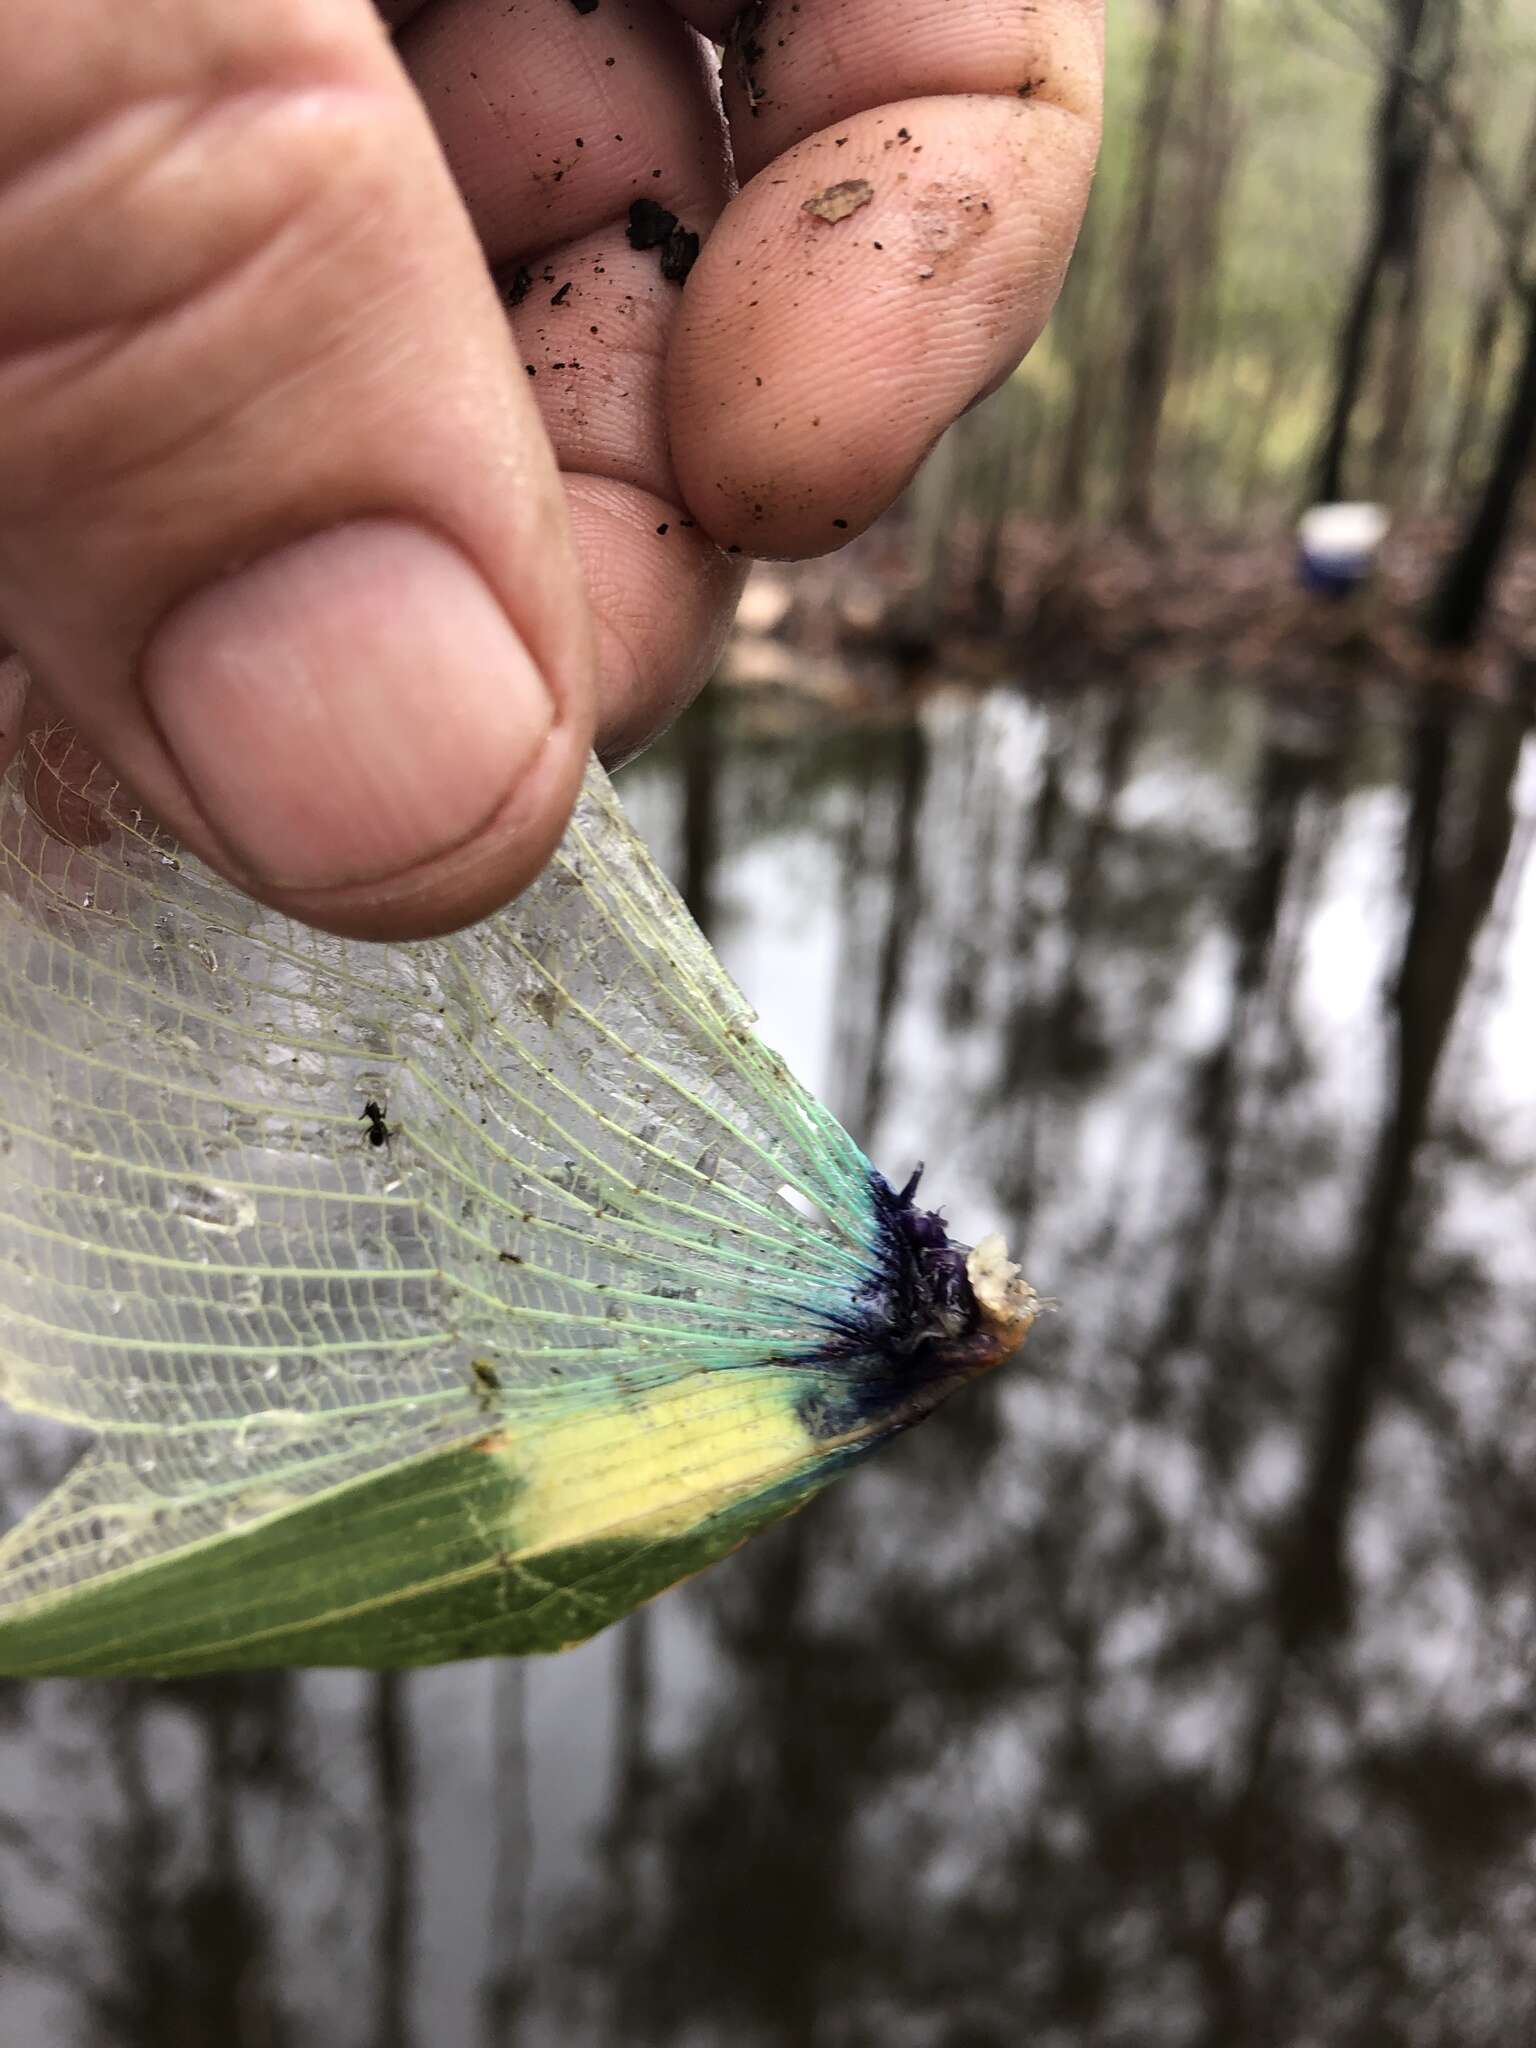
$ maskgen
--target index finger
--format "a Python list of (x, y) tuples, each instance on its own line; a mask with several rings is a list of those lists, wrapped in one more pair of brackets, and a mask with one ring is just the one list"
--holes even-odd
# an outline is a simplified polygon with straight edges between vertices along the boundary
[(710, 0), (672, 0), (697, 27), (727, 38), (721, 79), (743, 188), (721, 217), (691, 277), (668, 371), (673, 458), (692, 513), (720, 543), (754, 554), (809, 555), (839, 546), (891, 503), (947, 424), (1006, 377), (1036, 339), (1056, 299), (1086, 203), (1099, 139), (1103, 7), (1093, 0), (756, 0), (734, 13)]

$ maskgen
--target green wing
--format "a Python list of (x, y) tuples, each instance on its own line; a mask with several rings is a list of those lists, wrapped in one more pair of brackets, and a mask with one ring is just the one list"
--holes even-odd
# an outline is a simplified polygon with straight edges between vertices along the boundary
[[(108, 785), (71, 787), (68, 803), (38, 801), (38, 785), (70, 758), (45, 745), (0, 783), (0, 1391), (16, 1409), (91, 1428), (97, 1440), (57, 1491), (0, 1542), (0, 1671), (168, 1672), (277, 1662), (381, 1665), (556, 1647), (581, 1638), (803, 1499), (851, 1452), (814, 1416), (818, 1386), (803, 1361), (872, 1279), (877, 1234), (867, 1162), (754, 1035), (750, 1012), (635, 839), (595, 765), (569, 834), (545, 878), (512, 909), (468, 934), (385, 950), (316, 934), (250, 902), (147, 829)], [(73, 845), (45, 830), (38, 812), (91, 820)], [(373, 1144), (368, 1103), (381, 1106), (389, 1140)]]
[[(532, 1418), (469, 1445), (424, 1454), (270, 1509), (224, 1532), (176, 1544), (132, 1567), (106, 1570), (24, 1608), (0, 1630), (0, 1649), (8, 1674), (177, 1674), (279, 1664), (396, 1667), (470, 1657), (560, 1650), (584, 1639), (653, 1595), (719, 1558), (759, 1528), (803, 1503), (838, 1464), (801, 1434), (776, 1385), (714, 1382), (700, 1389), (671, 1390), (640, 1424), (634, 1409), (592, 1407), (582, 1419)], [(69, 1501), (76, 1486), (121, 1494), (120, 1478), (93, 1449), (58, 1493), (49, 1533), (66, 1541), (81, 1528)], [(700, 1480), (701, 1425), (718, 1437), (715, 1485)]]

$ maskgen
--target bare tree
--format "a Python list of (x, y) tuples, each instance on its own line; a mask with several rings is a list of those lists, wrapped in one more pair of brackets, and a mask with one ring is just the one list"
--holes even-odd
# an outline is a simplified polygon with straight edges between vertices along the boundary
[(1513, 792), (1527, 727), (1525, 715), (1509, 706), (1483, 719), (1452, 724), (1443, 703), (1430, 702), (1419, 721), (1409, 771), (1410, 814), (1404, 858), (1410, 913), (1392, 999), (1394, 1078), (1368, 1179), (1360, 1218), (1359, 1257), (1338, 1326), (1336, 1353), (1322, 1390), (1308, 1477), (1298, 1507), (1293, 1550), (1281, 1578), (1282, 1627), (1291, 1638), (1344, 1623), (1347, 1610), (1346, 1534), (1366, 1440), (1398, 1341), (1405, 1251), (1419, 1155), (1427, 1134), (1436, 1083), (1481, 933), (1512, 847), (1515, 818)]
[(1154, 474), (1173, 353), (1176, 302), (1171, 255), (1164, 229), (1163, 195), (1181, 57), (1179, 0), (1154, 0), (1157, 17), (1136, 128), (1138, 144), (1126, 226), (1126, 290), (1129, 331), (1125, 359), (1122, 428), (1122, 467), (1118, 511), (1121, 522), (1136, 532), (1152, 531)]
[(374, 2020), (372, 2038), (379, 2048), (408, 2048), (412, 2038), (413, 1925), (416, 1877), (412, 1830), (413, 1774), (405, 1674), (383, 1670), (370, 1679), (369, 1736), (380, 1825), (380, 1902), (375, 1928)]
[[(1510, 251), (1503, 233), (1475, 305), (1460, 400), (1446, 460), (1445, 485), (1447, 497), (1457, 498), (1465, 482), (1468, 462), (1483, 433), (1496, 352), (1512, 304)], [(1525, 227), (1536, 207), (1536, 110), (1534, 106), (1526, 138), (1513, 218), (1518, 243), (1513, 254), (1518, 264), (1524, 261), (1526, 240)]]
[[(1395, 273), (1398, 286), (1398, 326), (1406, 334), (1417, 321), (1416, 271), (1419, 264), (1424, 195), (1433, 145), (1433, 123), (1417, 77), (1427, 55), (1438, 46), (1441, 68), (1453, 43), (1448, 31), (1456, 15), (1453, 0), (1389, 0), (1392, 33), (1382, 52), (1383, 72), (1373, 131), (1371, 220), (1337, 338), (1334, 394), (1315, 465), (1312, 487), (1314, 498), (1327, 503), (1347, 495), (1349, 453), (1356, 411), (1366, 386), (1372, 342), (1387, 280)], [(1404, 421), (1392, 419), (1390, 406), (1405, 406), (1410, 356), (1405, 346), (1398, 354), (1394, 391), (1389, 390), (1384, 424), (1400, 436)]]
[(1470, 646), (1479, 631), (1536, 448), (1536, 290), (1527, 291), (1524, 307), (1525, 328), (1521, 360), (1515, 376), (1489, 473), (1460, 543), (1446, 567), (1430, 609), (1427, 632), (1433, 644), (1450, 650)]
[(1057, 522), (1070, 525), (1082, 515), (1098, 425), (1106, 366), (1097, 291), (1099, 258), (1104, 232), (1105, 197), (1100, 187), (1089, 206), (1053, 322), (1057, 345), (1070, 362), (1070, 397), (1051, 484), (1050, 513)]
[(1206, 0), (1199, 28), (1188, 116), (1188, 151), (1184, 177), (1185, 205), (1181, 236), (1182, 306), (1178, 337), (1178, 374), (1181, 379), (1197, 377), (1208, 368), (1217, 350), (1223, 226), (1238, 143), (1238, 122), (1233, 102), (1231, 45), (1226, 0)]

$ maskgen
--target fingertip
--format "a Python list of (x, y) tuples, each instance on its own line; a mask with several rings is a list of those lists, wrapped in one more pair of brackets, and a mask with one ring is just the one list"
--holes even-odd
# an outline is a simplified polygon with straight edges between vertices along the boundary
[(579, 780), (591, 732), (590, 675), (575, 663), (562, 675), (543, 674), (477, 567), (450, 541), (403, 520), (359, 520), (277, 550), (185, 600), (155, 632), (139, 669), (142, 700), (178, 783), (188, 791), (216, 863), (253, 894), (327, 928), (375, 938), (420, 935), (468, 922), (528, 884), (558, 839)]
[(748, 184), (724, 212), (690, 280), (667, 369), (674, 466), (691, 511), (718, 542), (754, 556), (801, 557), (835, 550), (887, 508), (948, 425), (1028, 351), (1054, 303), (1086, 200), (1096, 142), (1091, 126), (1054, 107), (976, 94), (905, 102), (861, 115), (790, 149)]
[(259, 891), (263, 898), (296, 920), (345, 937), (377, 942), (395, 942), (443, 936), (493, 915), (535, 882), (560, 843), (574, 807), (590, 755), (590, 732), (566, 723), (551, 732), (536, 762), (498, 810), (461, 844), (399, 874), (324, 889)]

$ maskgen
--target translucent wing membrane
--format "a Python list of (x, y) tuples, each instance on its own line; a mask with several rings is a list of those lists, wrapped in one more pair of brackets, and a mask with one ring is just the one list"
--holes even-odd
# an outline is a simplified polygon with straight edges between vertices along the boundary
[[(461, 1494), (485, 1566), (583, 1545), (573, 1499), (596, 1530), (675, 1540), (693, 1516), (724, 1531), (737, 1496), (795, 1489), (831, 1452), (804, 1421), (806, 1377), (855, 1328), (890, 1276), (881, 1183), (855, 1146), (754, 1035), (752, 1015), (630, 830), (600, 769), (591, 767), (575, 819), (549, 871), (510, 911), (466, 934), (387, 949), (326, 937), (248, 901), (155, 834), (108, 783), (73, 772), (73, 750), (43, 745), (0, 782), (0, 1391), (14, 1407), (93, 1428), (98, 1441), (55, 1494), (0, 1544), (0, 1667), (10, 1625), (29, 1669), (25, 1624), (100, 1582), (144, 1591), (157, 1561), (229, 1554), (230, 1539), (331, 1500), (350, 1501), (364, 1526), (370, 1477), (415, 1470)], [(675, 1390), (768, 1373), (780, 1418), (743, 1466), (744, 1408), (680, 1409)], [(222, 1661), (194, 1614), (199, 1582), (180, 1571), (177, 1612), (150, 1664)], [(598, 1437), (639, 1488), (623, 1515), (572, 1475), (590, 1470)], [(269, 1586), (253, 1635), (281, 1656), (303, 1656), (281, 1632), (282, 1602)], [(482, 1470), (445, 1456), (491, 1445), (505, 1484), (477, 1508)], [(502, 1640), (471, 1634), (421, 1655), (523, 1645), (514, 1626)], [(136, 1668), (134, 1647), (116, 1639), (115, 1668)], [(348, 1636), (341, 1660), (374, 1661)]]

